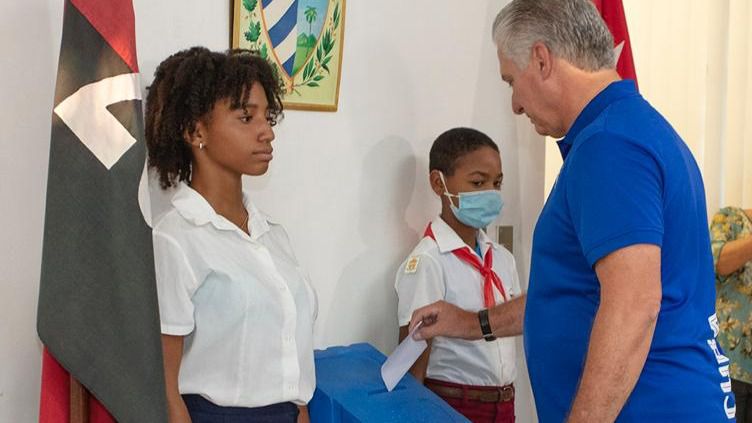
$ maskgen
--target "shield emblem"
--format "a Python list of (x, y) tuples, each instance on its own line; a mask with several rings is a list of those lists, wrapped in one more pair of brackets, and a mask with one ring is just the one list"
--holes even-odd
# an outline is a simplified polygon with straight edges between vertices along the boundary
[(293, 75), (293, 67), (296, 54), (298, 28), (297, 24), (298, 14), (298, 0), (262, 0), (262, 14), (269, 37), (277, 63), (284, 69), (288, 76)]
[(323, 18), (327, 13), (329, 4), (328, 0), (261, 0), (261, 6), (263, 18), (273, 52), (272, 57), (284, 71), (286, 77), (291, 80), (311, 53), (321, 35), (323, 27)]
[(342, 44), (344, 0), (236, 0), (233, 40), (234, 47), (249, 48), (258, 51), (260, 55), (272, 63), (282, 78), (286, 89), (285, 102), (287, 107), (299, 105), (303, 105), (308, 102), (325, 106), (327, 110), (331, 110), (329, 103), (333, 102), (333, 109), (336, 110)]

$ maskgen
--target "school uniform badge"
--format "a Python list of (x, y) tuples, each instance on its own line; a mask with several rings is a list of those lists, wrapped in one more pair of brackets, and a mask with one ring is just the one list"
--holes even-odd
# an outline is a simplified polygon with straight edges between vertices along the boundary
[(406, 263), (404, 272), (407, 274), (415, 273), (417, 270), (420, 258), (417, 256), (411, 256)]

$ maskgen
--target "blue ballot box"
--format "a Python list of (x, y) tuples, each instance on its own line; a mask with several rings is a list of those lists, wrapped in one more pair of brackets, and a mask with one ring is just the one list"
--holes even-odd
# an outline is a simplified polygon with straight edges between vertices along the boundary
[(380, 369), (387, 357), (366, 342), (345, 347), (331, 347), (325, 350), (315, 352), (315, 362), (317, 387), (313, 397), (308, 405), (312, 423), (399, 423), (420, 422), (433, 423), (456, 422), (469, 422), (466, 418), (457, 412), (408, 373), (391, 392), (387, 392), (386, 388), (381, 378)]

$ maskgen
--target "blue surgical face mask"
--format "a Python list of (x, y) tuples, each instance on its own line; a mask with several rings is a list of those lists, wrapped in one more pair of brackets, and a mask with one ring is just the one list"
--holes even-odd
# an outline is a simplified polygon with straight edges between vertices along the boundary
[[(496, 219), (500, 214), (504, 204), (500, 191), (496, 190), (489, 190), (470, 192), (460, 192), (456, 195), (449, 193), (446, 184), (443, 173), (439, 172), (444, 188), (444, 195), (448, 197), (451, 209), (456, 218), (461, 222), (471, 227), (480, 229), (486, 227)], [(459, 207), (455, 206), (452, 197), (458, 198)]]

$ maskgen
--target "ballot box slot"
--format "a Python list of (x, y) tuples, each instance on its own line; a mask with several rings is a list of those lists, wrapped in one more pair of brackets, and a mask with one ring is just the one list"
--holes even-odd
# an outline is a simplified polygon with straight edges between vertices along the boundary
[[(367, 391), (367, 395), (370, 396), (386, 394), (391, 393), (387, 391), (386, 387), (383, 387), (378, 389)], [(406, 388), (406, 387), (401, 385), (397, 385), (391, 392), (394, 392), (407, 389)]]

